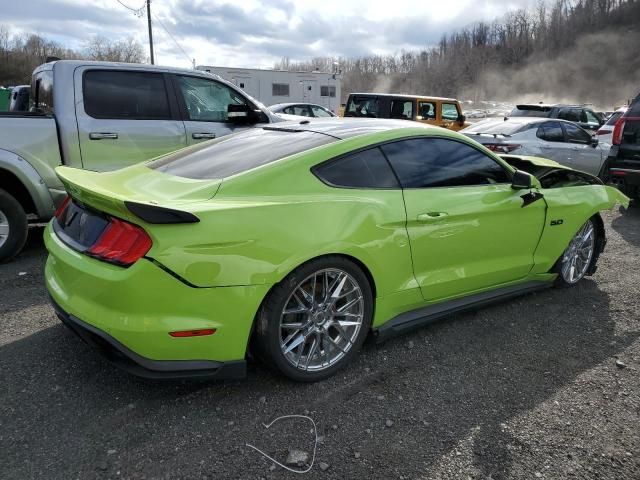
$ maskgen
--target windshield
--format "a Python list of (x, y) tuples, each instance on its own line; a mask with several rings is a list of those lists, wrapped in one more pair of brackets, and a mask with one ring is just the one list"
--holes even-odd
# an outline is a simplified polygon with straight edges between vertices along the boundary
[(253, 128), (237, 134), (227, 136), (189, 148), (184, 149), (152, 161), (147, 164), (149, 168), (173, 175), (194, 179), (219, 179), (240, 173), (319, 146), (334, 142), (337, 138), (313, 132), (288, 130), (267, 127), (265, 128)]

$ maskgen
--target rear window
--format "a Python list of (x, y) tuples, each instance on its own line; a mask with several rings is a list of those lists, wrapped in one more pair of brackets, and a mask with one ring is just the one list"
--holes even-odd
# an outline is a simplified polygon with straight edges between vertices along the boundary
[(496, 121), (496, 120), (481, 122), (471, 126), (464, 130), (464, 134), (479, 134), (502, 135), (512, 135), (524, 129), (529, 124), (521, 123), (523, 121), (512, 122), (501, 119)]
[(640, 116), (640, 99), (636, 99), (633, 104), (630, 106), (628, 112), (630, 113), (626, 116), (632, 116), (636, 117)]
[(47, 115), (53, 115), (54, 111), (53, 98), (53, 72), (50, 70), (46, 70), (40, 72), (32, 77), (30, 101), (30, 111), (39, 113), (43, 113)]
[(147, 164), (149, 168), (173, 175), (193, 179), (219, 179), (240, 173), (316, 147), (338, 141), (335, 137), (307, 131), (294, 131), (265, 127), (267, 128), (253, 128), (237, 134), (227, 136), (164, 156)]
[(606, 124), (608, 126), (613, 126), (616, 122), (623, 114), (625, 112), (614, 112), (607, 121)]
[(529, 106), (525, 105), (518, 105), (511, 111), (510, 116), (513, 117), (547, 117), (550, 115), (551, 109), (550, 107), (544, 107), (533, 105)]

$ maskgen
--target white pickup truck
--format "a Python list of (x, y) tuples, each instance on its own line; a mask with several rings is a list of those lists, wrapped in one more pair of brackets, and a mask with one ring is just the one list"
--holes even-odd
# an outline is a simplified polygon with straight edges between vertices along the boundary
[(29, 221), (44, 221), (50, 218), (66, 194), (54, 171), (55, 167), (62, 165), (98, 171), (114, 170), (164, 154), (199, 142), (229, 134), (254, 125), (284, 121), (236, 86), (207, 72), (134, 64), (62, 60), (43, 64), (32, 73), (29, 113), (8, 112), (0, 114), (0, 263), (19, 253), (25, 243)]

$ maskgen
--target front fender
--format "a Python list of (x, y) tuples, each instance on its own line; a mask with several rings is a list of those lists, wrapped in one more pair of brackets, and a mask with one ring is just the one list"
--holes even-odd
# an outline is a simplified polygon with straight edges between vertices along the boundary
[(628, 197), (618, 189), (610, 186), (605, 186), (609, 201), (609, 208), (614, 208), (618, 204), (622, 205), (624, 208), (628, 208), (630, 203), (630, 198)]
[(599, 184), (546, 189), (542, 191), (547, 205), (545, 224), (540, 241), (535, 253), (535, 266), (532, 273), (545, 273), (549, 271), (566, 248), (575, 234), (586, 221), (601, 211), (612, 209), (618, 204), (628, 207), (630, 199), (615, 188)]

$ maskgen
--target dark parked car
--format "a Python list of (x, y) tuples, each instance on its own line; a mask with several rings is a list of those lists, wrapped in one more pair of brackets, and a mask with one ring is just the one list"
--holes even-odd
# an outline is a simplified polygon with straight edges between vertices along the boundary
[(12, 89), (8, 111), (15, 112), (24, 112), (28, 111), (29, 107), (30, 85), (20, 85), (22, 86), (17, 86)]
[(640, 203), (640, 93), (624, 114), (616, 121), (613, 132), (612, 145), (607, 161), (609, 169), (610, 181), (617, 186), (628, 196)]
[(594, 133), (604, 123), (604, 119), (593, 110), (582, 105), (546, 104), (523, 104), (516, 105), (509, 115), (511, 117), (536, 117), (557, 118), (573, 122), (577, 124), (584, 129)]

